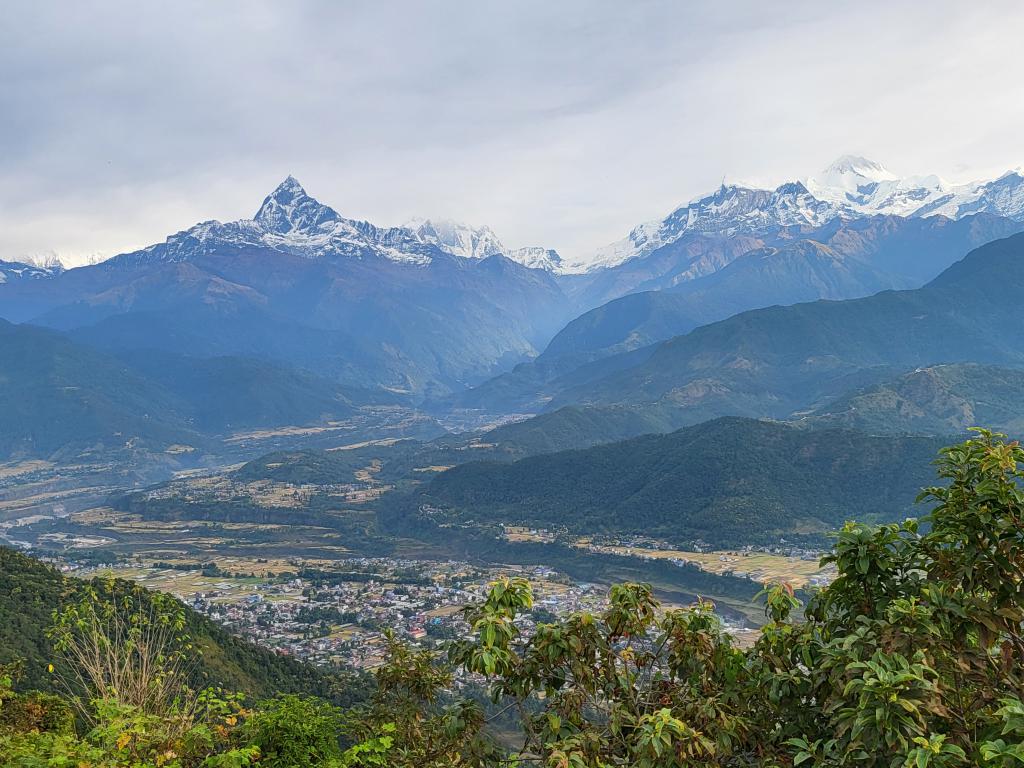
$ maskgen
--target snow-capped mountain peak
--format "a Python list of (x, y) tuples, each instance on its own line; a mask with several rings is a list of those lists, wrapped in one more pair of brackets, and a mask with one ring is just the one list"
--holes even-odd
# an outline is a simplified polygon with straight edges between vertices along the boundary
[(569, 271), (584, 271), (615, 266), (630, 259), (643, 256), (675, 241), (687, 233), (699, 233), (711, 236), (729, 236), (741, 233), (756, 233), (783, 226), (820, 226), (838, 215), (839, 211), (832, 203), (816, 198), (802, 182), (789, 182), (771, 190), (724, 184), (714, 193), (696, 199), (674, 211), (664, 219), (643, 224), (637, 227), (624, 239), (599, 250), (593, 257), (583, 262), (573, 262)]
[(411, 265), (427, 265), (442, 252), (465, 259), (481, 259), (501, 254), (528, 267), (558, 271), (561, 262), (556, 252), (538, 248), (507, 250), (489, 227), (475, 227), (444, 219), (415, 220), (401, 227), (378, 227), (368, 222), (346, 218), (309, 195), (296, 178), (290, 175), (266, 197), (253, 218), (226, 223), (207, 221), (171, 236), (164, 242), (136, 252), (115, 257), (112, 261), (126, 264), (144, 261), (185, 261), (225, 248), (266, 248), (306, 258), (361, 258), (374, 257)]
[[(185, 261), (225, 249), (263, 248), (305, 258), (378, 258), (411, 265), (426, 265), (445, 254), (474, 261), (500, 255), (527, 267), (561, 274), (594, 271), (645, 256), (689, 234), (716, 238), (777, 233), (782, 228), (816, 228), (834, 220), (877, 215), (916, 216), (943, 215), (953, 219), (982, 212), (1024, 221), (1024, 175), (1014, 170), (994, 180), (954, 185), (935, 175), (899, 177), (878, 163), (856, 155), (844, 155), (815, 176), (769, 189), (723, 183), (717, 190), (683, 205), (664, 218), (635, 227), (627, 237), (586, 257), (564, 260), (555, 251), (538, 247), (508, 249), (488, 226), (476, 227), (445, 219), (417, 219), (401, 227), (378, 227), (366, 221), (348, 219), (309, 195), (295, 177), (289, 175), (264, 200), (253, 218), (226, 223), (208, 221), (171, 236), (165, 242), (112, 259), (116, 263), (147, 261)], [(45, 274), (55, 269), (47, 265), (34, 274)], [(8, 278), (18, 273), (8, 269)]]
[(225, 248), (266, 248), (306, 258), (343, 257), (377, 257), (397, 262), (421, 265), (430, 263), (432, 248), (408, 230), (401, 228), (379, 228), (367, 222), (344, 218), (336, 211), (311, 197), (294, 177), (288, 176), (263, 202), (253, 219), (244, 219), (232, 222), (207, 221), (171, 236), (164, 242), (136, 252), (114, 257), (113, 262), (134, 263), (140, 261), (184, 261)]
[(848, 219), (878, 215), (913, 217), (941, 215), (956, 219), (970, 214), (984, 213), (1024, 220), (1024, 176), (1018, 171), (1012, 171), (994, 180), (955, 185), (936, 175), (900, 177), (879, 163), (857, 155), (843, 155), (817, 174), (803, 181), (784, 184), (773, 190), (723, 184), (716, 192), (696, 199), (677, 209), (664, 219), (641, 224), (624, 239), (598, 250), (588, 258), (574, 260), (564, 271), (590, 271), (615, 266), (631, 259), (645, 256), (691, 232), (717, 236), (727, 236), (739, 233), (755, 234), (784, 226), (820, 226), (836, 218)]
[(48, 273), (57, 274), (64, 271), (66, 267), (61, 258), (55, 251), (40, 253), (27, 255), (21, 258), (21, 262), (30, 266)]
[(860, 156), (847, 154), (838, 158), (813, 179), (826, 186), (839, 186), (855, 184), (859, 182), (875, 183), (895, 180), (899, 177), (879, 163)]
[(290, 174), (264, 201), (253, 220), (266, 231), (284, 235), (292, 231), (311, 232), (317, 230), (324, 224), (332, 224), (340, 218), (337, 212), (309, 196), (299, 182)]
[(846, 155), (817, 176), (807, 180), (807, 186), (817, 198), (831, 202), (851, 213), (858, 215), (880, 215), (919, 216), (942, 215), (952, 218), (983, 212), (1014, 218), (1024, 217), (1024, 176), (1012, 171), (994, 180), (954, 185), (936, 175), (897, 177), (878, 163)]
[(462, 257), (478, 259), (506, 252), (505, 248), (493, 231), (487, 226), (475, 227), (448, 219), (413, 219), (406, 223), (405, 228), (409, 229), (425, 242), (435, 245), (441, 249)]
[(427, 219), (415, 218), (407, 222), (404, 226), (425, 242), (455, 255), (469, 259), (480, 259), (499, 254), (526, 267), (557, 273), (564, 271), (561, 257), (556, 251), (538, 246), (531, 246), (519, 248), (507, 248), (489, 226), (476, 227), (448, 219), (431, 218)]
[(938, 176), (913, 177), (901, 178), (878, 163), (856, 155), (844, 155), (818, 174), (808, 179), (805, 184), (814, 196), (857, 214), (866, 215), (883, 214), (910, 215), (923, 206), (948, 193), (950, 185)]
[(545, 270), (554, 273), (561, 274), (567, 271), (561, 257), (556, 250), (535, 246), (528, 246), (507, 251), (504, 255), (511, 260), (529, 268)]
[(65, 271), (62, 263), (54, 255), (53, 259), (28, 257), (23, 262), (16, 262), (0, 261), (0, 284), (14, 280), (31, 279), (45, 279), (57, 276)]

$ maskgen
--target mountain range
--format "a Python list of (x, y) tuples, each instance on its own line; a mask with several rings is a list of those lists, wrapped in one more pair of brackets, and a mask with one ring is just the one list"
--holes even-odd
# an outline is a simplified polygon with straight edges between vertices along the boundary
[[(832, 400), (893, 379), (918, 366), (970, 362), (1013, 368), (1020, 363), (1011, 339), (993, 350), (1000, 329), (981, 324), (968, 336), (954, 321), (983, 312), (980, 296), (944, 286), (961, 273), (952, 264), (978, 246), (1024, 230), (1024, 179), (1014, 171), (992, 181), (953, 186), (936, 177), (898, 178), (876, 163), (847, 155), (816, 176), (769, 189), (726, 184), (588, 259), (572, 261), (545, 247), (508, 249), (491, 229), (436, 219), (413, 220), (397, 228), (347, 218), (315, 199), (291, 176), (266, 197), (251, 219), (203, 222), (149, 247), (77, 269), (15, 261), (0, 262), (0, 316), (17, 325), (1, 328), (11, 344), (3, 362), (4, 386), (32, 406), (9, 408), (5, 451), (59, 451), (61, 438), (32, 422), (49, 408), (67, 409), (69, 423), (88, 424), (75, 445), (109, 444), (112, 437), (159, 435), (156, 445), (291, 420), (308, 424), (345, 416), (363, 405), (423, 405), (442, 414), (467, 409), (501, 415), (579, 406), (590, 423), (602, 409), (615, 408), (609, 435), (623, 438), (638, 428), (672, 428), (717, 415), (826, 418), (819, 410)], [(934, 308), (920, 345), (890, 340), (917, 324), (917, 301), (950, 308), (943, 322)], [(894, 327), (874, 328), (889, 313)], [(248, 392), (233, 403), (230, 391)]]
[(919, 367), (894, 379), (848, 394), (800, 418), (796, 423), (815, 427), (840, 426), (878, 433), (941, 434), (963, 433), (970, 427), (980, 425), (1016, 436), (1024, 434), (1024, 370), (968, 363), (956, 363)]
[(322, 423), (351, 416), (362, 406), (380, 401), (381, 393), (348, 388), (323, 377), (253, 358), (218, 357), (196, 358), (149, 350), (116, 357), (51, 330), (27, 325), (14, 325), (0, 320), (0, 456), (69, 458), (78, 454), (129, 450), (156, 453), (197, 450), (210, 446), (211, 438), (250, 428)]
[[(553, 392), (563, 388), (567, 379), (579, 381), (603, 370), (594, 362), (606, 359), (601, 365), (617, 369), (626, 358), (611, 361), (610, 357), (642, 348), (747, 310), (824, 299), (837, 300), (867, 296), (886, 289), (919, 287), (977, 246), (1022, 230), (1022, 223), (988, 214), (973, 214), (955, 221), (943, 217), (911, 218), (878, 215), (852, 220), (838, 220), (809, 231), (782, 230), (759, 238), (687, 236), (645, 257), (605, 271), (620, 281), (627, 273), (649, 272), (641, 291), (629, 293), (582, 314), (562, 328), (538, 357), (459, 396), (459, 403), (476, 409), (529, 411), (544, 407)], [(660, 263), (676, 269), (690, 262), (686, 280), (668, 273), (652, 277)], [(699, 245), (693, 258), (684, 257), (682, 252)]]
[(37, 280), (54, 277), (64, 271), (59, 262), (46, 265), (42, 265), (31, 263), (0, 261), (0, 284), (6, 283), (10, 281)]
[(1024, 235), (1017, 234), (979, 247), (919, 290), (885, 291), (866, 298), (841, 301), (821, 301), (747, 311), (641, 350), (625, 354), (630, 364), (616, 367), (602, 360), (611, 371), (603, 376), (565, 381), (550, 405), (652, 405), (672, 413), (678, 426), (724, 415), (788, 418), (861, 388), (876, 385), (917, 367), (966, 362), (1017, 368), (1024, 366), (1024, 310), (1020, 298), (1024, 293)]
[(835, 219), (850, 219), (876, 215), (893, 215), (912, 218), (939, 215), (953, 219), (981, 212), (1018, 219), (1024, 216), (1024, 176), (1018, 171), (1009, 171), (997, 179), (960, 184), (952, 184), (935, 175), (899, 177), (878, 163), (856, 155), (843, 155), (818, 174), (802, 181), (787, 182), (773, 189), (724, 184), (714, 193), (698, 198), (675, 210), (665, 218), (639, 225), (625, 238), (600, 250), (581, 263), (589, 270), (611, 266), (651, 253), (689, 233), (725, 235), (754, 234), (786, 226), (815, 228)]
[(446, 391), (484, 377), (507, 362), (529, 357), (575, 313), (550, 271), (526, 267), (478, 242), (472, 258), (457, 253), (466, 233), (424, 224), (417, 229), (385, 228), (344, 218), (312, 198), (290, 177), (264, 200), (253, 219), (228, 223), (206, 222), (167, 238), (165, 242), (91, 266), (52, 273), (47, 279), (9, 279), (0, 286), (0, 314), (10, 321), (43, 324), (113, 353), (150, 348), (199, 357), (230, 355), (256, 357), (313, 370), (343, 382), (414, 395), (436, 388)]

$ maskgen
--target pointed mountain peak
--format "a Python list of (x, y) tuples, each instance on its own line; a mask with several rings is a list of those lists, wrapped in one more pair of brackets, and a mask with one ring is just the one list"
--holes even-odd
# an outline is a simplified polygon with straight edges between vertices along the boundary
[(333, 222), (339, 218), (336, 212), (308, 195), (297, 179), (289, 175), (264, 201), (254, 218), (255, 222), (269, 232), (284, 234), (295, 231), (308, 233), (316, 229), (325, 222)]
[(819, 179), (830, 179), (834, 180), (845, 177), (858, 177), (876, 182), (887, 180), (894, 180), (899, 178), (879, 163), (857, 155), (847, 154), (838, 158), (819, 174)]
[(790, 182), (784, 183), (775, 189), (775, 195), (786, 195), (799, 196), (809, 194), (809, 191), (803, 182), (799, 181)]
[(306, 194), (304, 189), (298, 180), (293, 176), (289, 174), (278, 186), (271, 195), (272, 197), (284, 194)]

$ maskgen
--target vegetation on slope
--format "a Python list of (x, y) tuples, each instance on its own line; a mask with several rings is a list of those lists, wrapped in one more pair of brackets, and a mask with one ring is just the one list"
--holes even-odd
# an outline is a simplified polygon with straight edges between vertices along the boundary
[[(53, 692), (55, 681), (47, 669), (53, 657), (53, 645), (46, 632), (55, 611), (60, 611), (80, 598), (84, 589), (98, 589), (104, 594), (131, 592), (133, 587), (125, 582), (84, 581), (66, 577), (54, 568), (6, 547), (0, 547), (0, 665), (20, 662), (23, 666), (21, 681), (23, 687)], [(327, 674), (315, 667), (281, 656), (242, 640), (192, 610), (183, 611), (184, 627), (196, 651), (196, 665), (191, 671), (191, 683), (196, 686), (215, 685), (257, 697), (273, 695), (278, 692), (315, 694), (342, 701), (355, 701), (362, 695), (357, 684), (347, 676)], [(145, 606), (148, 611), (149, 603), (141, 592)]]
[[(280, 364), (254, 358), (238, 357), (197, 358), (175, 355), (154, 350), (144, 350), (122, 355), (137, 371), (164, 386), (187, 404), (189, 418), (198, 430), (220, 434), (250, 427), (310, 424), (347, 417), (354, 412), (353, 392), (332, 380)], [(390, 399), (385, 392), (375, 393), (375, 402), (384, 402)], [(356, 391), (356, 398), (368, 394)]]
[(629, 406), (580, 407), (568, 406), (528, 419), (501, 426), (481, 436), (481, 440), (492, 443), (519, 457), (582, 448), (626, 439), (645, 434), (670, 431), (680, 425), (674, 423), (672, 410), (656, 407), (637, 408)]
[(493, 410), (533, 410), (567, 386), (584, 384), (584, 364), (654, 344), (752, 309), (825, 299), (838, 300), (865, 296), (887, 289), (917, 288), (977, 246), (1020, 231), (1022, 224), (984, 214), (951, 221), (941, 216), (905, 219), (892, 216), (876, 216), (850, 221), (836, 220), (813, 232), (786, 230), (760, 237), (739, 236), (719, 237), (690, 233), (642, 258), (624, 263), (609, 273), (584, 277), (595, 297), (617, 297), (577, 317), (557, 334), (539, 357), (460, 396), (465, 405)]
[(498, 522), (574, 530), (581, 533), (643, 534), (727, 544), (764, 542), (793, 534), (822, 534), (849, 519), (896, 519), (910, 510), (918, 489), (929, 479), (928, 463), (941, 443), (933, 439), (914, 437), (887, 438), (846, 430), (800, 430), (783, 424), (725, 417), (666, 435), (649, 435), (591, 448), (532, 457), (513, 463), (477, 462), (456, 467), (439, 475), (412, 494), (405, 504), (415, 511), (427, 506), (444, 510), (447, 519)]
[(0, 412), (0, 460), (8, 456), (51, 457), (75, 456), (81, 451), (122, 449), (126, 446), (159, 453), (178, 443), (199, 448), (212, 444), (212, 437), (247, 428), (315, 424), (351, 416), (359, 404), (396, 402), (392, 394), (339, 386), (336, 382), (281, 364), (245, 357), (194, 358), (151, 350), (133, 351), (118, 358), (45, 328), (0, 322), (0, 399), (5, 407)]
[(691, 424), (724, 415), (787, 418), (857, 389), (884, 381), (917, 367), (964, 361), (1012, 367), (1024, 365), (1024, 318), (1019, 297), (1024, 293), (1024, 235), (1016, 235), (978, 248), (924, 287), (912, 291), (884, 292), (868, 298), (833, 302), (824, 301), (745, 312), (665, 342), (637, 366), (561, 391), (551, 407), (573, 404), (658, 404), (672, 407)]
[(197, 432), (187, 423), (181, 403), (167, 390), (138, 374), (123, 362), (75, 343), (54, 332), (29, 326), (15, 326), (0, 319), (0, 403), (0, 457), (12, 454), (48, 457), (61, 450), (79, 450), (96, 447), (120, 448), (133, 438), (160, 450), (172, 443), (193, 443), (199, 439)]
[(813, 426), (831, 426), (853, 428), (880, 433), (952, 434), (964, 432), (973, 425), (982, 423), (1011, 434), (1020, 434), (1024, 429), (1024, 414), (1021, 409), (1024, 398), (1024, 370), (965, 363), (933, 366), (920, 368), (889, 381), (843, 397), (801, 419), (798, 423)]

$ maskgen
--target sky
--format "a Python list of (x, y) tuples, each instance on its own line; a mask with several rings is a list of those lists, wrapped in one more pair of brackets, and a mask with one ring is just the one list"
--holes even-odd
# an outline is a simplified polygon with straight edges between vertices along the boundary
[(535, 0), (357, 1), (176, 0), (172, 2), (37, 0), (5, 3), (0, 36), (0, 261), (55, 255), (72, 265), (137, 249), (204, 220), (251, 218), (264, 198), (288, 173), (297, 176), (309, 193), (349, 217), (395, 226), (413, 217), (445, 217), (490, 226), (508, 246), (544, 245), (576, 260), (725, 181), (772, 185), (813, 174), (843, 153), (864, 154), (900, 174), (938, 173), (953, 181), (992, 177), (1024, 163), (1024, 65), (1018, 52), (1024, 29), (1024, 4), (1017, 2), (798, 2)]

